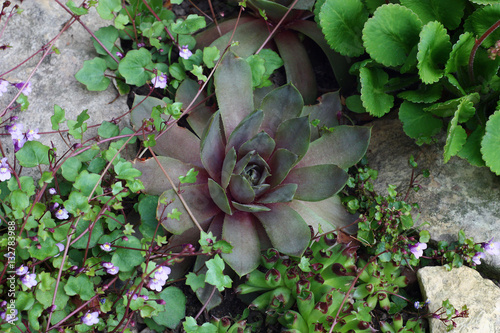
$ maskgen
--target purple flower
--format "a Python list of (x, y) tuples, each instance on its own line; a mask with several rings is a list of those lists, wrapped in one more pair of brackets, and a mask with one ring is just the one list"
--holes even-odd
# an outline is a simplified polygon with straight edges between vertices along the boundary
[(120, 52), (117, 51), (116, 54), (117, 57), (121, 59), (125, 56)]
[(22, 276), (26, 274), (29, 270), (27, 266), (22, 265), (20, 266), (16, 269), (16, 274), (20, 276)]
[(161, 266), (155, 271), (154, 278), (156, 279), (165, 281), (167, 280), (169, 275), (171, 272), (171, 271), (170, 267), (167, 267)]
[(116, 275), (119, 271), (119, 267), (115, 266), (108, 268), (107, 269), (107, 273), (112, 275)]
[(50, 188), (49, 191), (50, 194), (53, 195), (57, 194), (57, 192), (55, 188)]
[(9, 84), (9, 82), (4, 80), (0, 80), (0, 96), (2, 96), (2, 94), (7, 92), (7, 88)]
[(155, 88), (159, 88), (162, 89), (166, 87), (167, 83), (167, 75), (160, 72), (159, 75), (155, 76), (151, 81)]
[(179, 52), (179, 56), (185, 59), (189, 59), (192, 55), (192, 52), (188, 49), (188, 45), (183, 45), (182, 47), (181, 45)]
[(88, 311), (81, 319), (83, 324), (90, 326), (98, 323), (99, 321), (99, 314), (97, 311), (93, 312)]
[(104, 251), (109, 252), (112, 250), (111, 245), (111, 244), (107, 242), (101, 245), (100, 244), (100, 248)]
[(27, 97), (31, 92), (31, 82), (28, 82), (26, 86), (23, 90), (23, 87), (25, 83), (26, 82), (22, 82), (15, 84), (15, 87), (19, 89), (22, 89), (22, 91)]
[(427, 247), (427, 245), (426, 243), (422, 243), (418, 242), (414, 245), (410, 245), (409, 248), (411, 253), (418, 259), (423, 255), (423, 249), (424, 251)]
[(137, 47), (140, 48), (145, 46), (145, 43), (137, 43)]
[(104, 262), (100, 264), (103, 266), (103, 267), (109, 269), (107, 268), (111, 268), (115, 266), (110, 262)]
[(38, 282), (36, 280), (36, 274), (32, 273), (34, 274), (28, 274), (21, 278), (21, 282), (29, 288), (36, 286)]
[(21, 134), (22, 136), (23, 125), (19, 123), (14, 123), (10, 125), (5, 126), (7, 127), (6, 128), (9, 133), (9, 134), (13, 135), (17, 134)]
[(491, 255), (500, 255), (500, 242), (493, 242), (494, 237), (488, 242), (483, 244), (482, 247), (485, 251), (487, 253)]
[(8, 309), (9, 313), (8, 315), (6, 311), (1, 312), (0, 314), (0, 318), (9, 322), (17, 321), (18, 320), (17, 313), (18, 315), (18, 310), (14, 308), (15, 309)]
[(482, 252), (476, 252), (474, 256), (472, 258), (473, 263), (476, 265), (480, 265), (481, 263), (481, 258), (484, 258), (485, 256), (486, 255)]
[(27, 141), (39, 140), (40, 136), (38, 133), (39, 130), (37, 129), (30, 129), (26, 134)]
[(165, 280), (162, 280), (154, 278), (149, 281), (148, 286), (151, 290), (155, 290), (159, 292), (161, 292), (163, 287), (165, 283)]
[[(58, 247), (59, 251), (60, 252), (64, 251), (65, 247), (62, 243), (57, 243), (56, 246)], [(53, 257), (56, 257), (60, 255), (60, 254), (59, 252), (58, 254)]]
[(7, 157), (5, 157), (0, 160), (0, 181), (4, 181), (10, 179), (11, 177), (11, 173), (9, 165), (5, 162), (7, 162)]
[(68, 219), (69, 217), (69, 215), (66, 209), (64, 208), (59, 208), (56, 212), (55, 214), (56, 218), (57, 218), (61, 220)]
[(26, 143), (26, 139), (24, 136), (24, 135), (19, 136), (17, 135), (12, 135), (12, 138), (15, 152), (19, 151), (24, 145)]

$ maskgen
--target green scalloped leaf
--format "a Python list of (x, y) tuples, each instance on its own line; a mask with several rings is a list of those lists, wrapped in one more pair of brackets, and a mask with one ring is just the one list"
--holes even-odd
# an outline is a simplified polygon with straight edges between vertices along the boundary
[(486, 124), (485, 134), (482, 140), (481, 145), (481, 152), (486, 165), (497, 175), (500, 175), (500, 110), (496, 110), (489, 118)]
[(364, 45), (367, 51), (374, 60), (386, 66), (399, 66), (405, 63), (413, 48), (419, 42), (419, 34), (422, 27), (422, 23), (416, 14), (406, 7), (394, 4), (380, 6), (366, 23), (363, 30), (363, 37)]
[(467, 139), (467, 135), (465, 130), (462, 126), (458, 124), (458, 120), (460, 111), (458, 108), (454, 116), (450, 122), (448, 128), (447, 133), (447, 137), (443, 155), (444, 163), (447, 163), (451, 157), (456, 155), (460, 151), (464, 145)]
[(464, 14), (465, 0), (401, 0), (401, 4), (415, 12), (425, 25), (426, 23), (433, 21), (441, 22), (447, 29), (453, 30), (458, 27)]
[(456, 72), (460, 67), (467, 66), (468, 64), (470, 54), (475, 42), (475, 39), (472, 33), (466, 32), (461, 34), (457, 42), (453, 46), (447, 62), (445, 68), (445, 74)]
[(418, 46), (417, 60), (418, 60), (417, 66), (420, 78), (424, 83), (428, 84), (436, 82), (444, 75), (444, 68), (452, 48), (449, 35), (443, 25), (439, 22), (433, 21), (425, 25), (422, 29)]
[(432, 143), (433, 139), (432, 137), (439, 133), (443, 125), (442, 120), (433, 117), (432, 114), (425, 112), (423, 109), (426, 105), (412, 103), (407, 101), (404, 101), (401, 106), (399, 112), (399, 118), (403, 124), (403, 130), (410, 138), (416, 139), (416, 143), (419, 145)]
[(500, 0), (469, 0), (472, 2), (478, 4), (485, 5), (489, 5), (496, 4), (500, 3)]
[(388, 81), (388, 74), (381, 69), (375, 68), (368, 68), (364, 67), (360, 69), (361, 94), (361, 98), (363, 105), (370, 114), (374, 116), (380, 117), (389, 112), (394, 104), (394, 97), (384, 92), (384, 86)]
[(406, 91), (399, 93), (397, 96), (410, 102), (417, 103), (431, 103), (437, 101), (441, 96), (443, 86), (439, 84), (427, 85), (423, 84), (418, 90)]
[(475, 112), (474, 104), (478, 103), (480, 98), (478, 93), (474, 93), (455, 99), (449, 100), (445, 102), (435, 104), (428, 107), (424, 108), (424, 111), (430, 112), (440, 117), (450, 117), (456, 114), (457, 109), (459, 112), (459, 116), (458, 121), (461, 123), (465, 122), (473, 116)]
[(363, 4), (360, 0), (326, 0), (321, 9), (319, 16), (319, 22), (328, 44), (336, 51), (343, 55), (351, 57), (359, 56), (363, 54), (364, 50), (362, 38), (362, 30), (365, 23), (368, 19), (368, 13)]
[(482, 167), (486, 165), (481, 154), (481, 142), (485, 132), (485, 128), (482, 126), (478, 126), (469, 136), (466, 142), (462, 148), (457, 155), (462, 158), (467, 160), (470, 164), (475, 166)]
[(105, 76), (105, 72), (107, 68), (106, 62), (104, 59), (96, 57), (95, 59), (89, 60), (84, 61), (83, 67), (75, 74), (75, 78), (80, 82), (86, 86), (88, 90), (93, 91), (102, 91), (107, 89), (111, 80)]
[[(496, 2), (495, 4), (483, 7), (478, 9), (471, 15), (467, 19), (464, 24), (465, 31), (472, 31), (478, 37), (482, 35), (493, 25), (497, 22), (500, 16), (500, 3)], [(488, 48), (494, 45), (496, 41), (500, 40), (500, 29), (496, 29), (486, 38), (484, 40), (481, 45), (484, 47)]]

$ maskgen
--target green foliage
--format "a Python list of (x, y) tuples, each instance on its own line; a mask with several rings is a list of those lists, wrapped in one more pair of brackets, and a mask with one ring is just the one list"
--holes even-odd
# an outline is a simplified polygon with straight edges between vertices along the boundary
[[(366, 112), (377, 117), (383, 116), (401, 103), (395, 97), (405, 100), (399, 109), (399, 116), (406, 134), (416, 140), (417, 145), (432, 143), (443, 127), (447, 129), (443, 158), (446, 163), (454, 156), (465, 158), (473, 165), (490, 167), (493, 172), (498, 173), (498, 155), (491, 152), (499, 150), (498, 140), (491, 139), (499, 128), (488, 124), (496, 118), (492, 116), (497, 108), (500, 92), (497, 85), (500, 63), (495, 46), (500, 37), (498, 26), (500, 6), (496, 1), (470, 1), (482, 6), (469, 4), (467, 0), (402, 0), (398, 3), (388, 3), (384, 1), (347, 1), (325, 0), (316, 2), (315, 14), (319, 17), (318, 22), (330, 46), (337, 52), (353, 57), (360, 56), (366, 51), (371, 59), (364, 59), (351, 67), (351, 72), (358, 75), (360, 97), (354, 95), (347, 98), (347, 105), (353, 112)], [(483, 140), (489, 148), (483, 148)], [(363, 41), (361, 48), (358, 39)]]

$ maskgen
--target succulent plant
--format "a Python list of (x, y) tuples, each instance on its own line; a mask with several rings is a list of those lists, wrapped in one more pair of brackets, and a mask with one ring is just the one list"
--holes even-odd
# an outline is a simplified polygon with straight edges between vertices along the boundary
[[(318, 95), (316, 78), (310, 56), (304, 44), (304, 35), (308, 38), (325, 54), (332, 69), (338, 84), (344, 89), (355, 89), (356, 85), (355, 77), (349, 74), (348, 70), (350, 66), (345, 58), (330, 48), (316, 22), (307, 19), (314, 15), (312, 11), (315, 1), (301, 0), (295, 3), (291, 1), (249, 0), (244, 2), (250, 15), (245, 15), (238, 19), (234, 18), (223, 21), (217, 26), (211, 27), (196, 36), (197, 48), (203, 49), (208, 46), (215, 46), (222, 52), (227, 46), (231, 39), (238, 42), (237, 46), (233, 47), (233, 51), (242, 58), (246, 58), (255, 54), (263, 45), (278, 52), (284, 63), (287, 81), (295, 86), (303, 96), (305, 103), (313, 103)], [(269, 42), (268, 37), (272, 37)], [(279, 25), (278, 29), (274, 30)]]
[[(157, 217), (166, 229), (180, 239), (193, 239), (200, 228), (207, 229), (233, 245), (232, 253), (222, 254), (225, 261), (241, 276), (254, 270), (259, 264), (261, 250), (271, 246), (290, 256), (300, 256), (307, 247), (311, 237), (310, 225), (316, 230), (326, 231), (351, 223), (355, 218), (346, 212), (336, 195), (344, 186), (348, 178), (345, 169), (359, 161), (366, 152), (370, 136), (370, 127), (338, 126), (321, 133), (309, 123), (311, 119), (323, 119), (324, 125), (331, 127), (337, 125), (336, 116), (340, 103), (337, 95), (325, 96), (320, 104), (304, 107), (300, 93), (289, 83), (266, 94), (257, 110), (254, 106), (251, 71), (247, 62), (229, 52), (224, 57), (214, 75), (215, 92), (219, 109), (214, 114), (203, 104), (193, 110), (187, 118), (190, 129), (175, 125), (156, 139), (155, 151), (159, 158), (135, 162), (135, 167), (142, 171), (142, 179), (147, 193), (160, 195)], [(150, 98), (132, 112), (132, 120), (138, 128), (142, 125), (142, 119), (150, 117), (152, 105), (164, 103)], [(186, 81), (178, 88), (176, 100), (187, 105), (199, 88), (193, 81)], [(168, 181), (166, 175), (175, 180), (192, 169), (198, 172), (195, 184), (182, 184), (179, 190), (175, 181)], [(174, 210), (183, 214), (172, 218)], [(141, 96), (135, 100), (145, 99)]]
[(395, 315), (392, 323), (384, 322), (386, 321), (381, 321), (381, 331), (384, 333), (422, 333), (426, 330), (423, 329), (422, 320), (413, 318), (408, 320), (405, 325), (403, 322), (403, 318), (401, 314)]

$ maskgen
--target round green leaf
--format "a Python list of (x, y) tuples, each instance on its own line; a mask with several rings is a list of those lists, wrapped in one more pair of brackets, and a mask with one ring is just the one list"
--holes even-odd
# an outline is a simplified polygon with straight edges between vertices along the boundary
[(75, 77), (78, 81), (87, 86), (87, 89), (91, 91), (101, 91), (106, 90), (108, 86), (111, 81), (109, 78), (104, 76), (104, 74), (107, 68), (106, 62), (104, 59), (95, 57), (94, 59), (85, 61), (84, 62), (83, 68), (78, 71), (75, 75)]
[(153, 65), (151, 55), (149, 51), (144, 48), (140, 48), (142, 49), (129, 51), (126, 55), (120, 62), (118, 68), (120, 73), (125, 79), (127, 84), (133, 85), (140, 86), (144, 85), (150, 78), (150, 73), (144, 69), (152, 69)]
[(98, 3), (96, 10), (101, 17), (102, 18), (106, 20), (110, 20), (114, 18), (113, 12), (115, 11), (116, 12), (120, 10), (122, 6), (121, 5), (121, 0), (100, 0)]
[(160, 299), (166, 301), (164, 315), (154, 316), (153, 319), (157, 324), (166, 326), (167, 327), (173, 329), (178, 326), (179, 322), (185, 317), (186, 299), (185, 295), (181, 290), (176, 287), (170, 286), (172, 287), (165, 288), (159, 295)]
[(24, 167), (30, 168), (35, 167), (41, 164), (49, 165), (48, 153), (50, 148), (37, 141), (27, 141), (24, 145), (15, 155), (18, 160), (20, 165)]
[(484, 160), (486, 164), (495, 174), (500, 175), (500, 111), (498, 110), (490, 116), (490, 117), (486, 125), (486, 131), (481, 143), (481, 151)]
[(454, 117), (452, 119), (449, 124), (447, 132), (447, 138), (443, 153), (444, 159), (444, 163), (447, 163), (451, 157), (455, 155), (461, 150), (465, 143), (467, 139), (467, 135), (465, 130), (462, 126), (458, 124), (459, 110), (457, 110)]
[(420, 41), (418, 45), (418, 49), (417, 58), (418, 62), (417, 67), (419, 71), (419, 76), (424, 83), (428, 84), (436, 82), (443, 76), (445, 64), (448, 60), (451, 49), (451, 45), (450, 38), (446, 30), (441, 23), (434, 21), (424, 25), (420, 34)]
[(401, 92), (397, 96), (410, 102), (417, 103), (432, 103), (437, 101), (441, 96), (443, 86), (439, 84), (435, 84), (433, 85), (421, 85), (418, 90), (410, 90)]
[(142, 246), (140, 240), (132, 236), (128, 236), (128, 240), (118, 240), (115, 244), (122, 247), (128, 247), (126, 248), (117, 248), (113, 254), (111, 262), (120, 268), (120, 271), (129, 272), (133, 270), (145, 260), (144, 254), (140, 250)]
[(364, 45), (367, 51), (374, 60), (386, 66), (399, 66), (405, 63), (414, 45), (418, 44), (420, 30), (423, 25), (417, 15), (407, 8), (396, 4), (390, 4), (379, 7), (374, 14), (366, 23), (363, 30), (363, 39)]
[(361, 95), (361, 99), (364, 107), (371, 115), (380, 117), (389, 112), (394, 104), (394, 97), (384, 92), (384, 86), (388, 81), (388, 75), (382, 69), (374, 68), (368, 68), (364, 67), (360, 69)]
[[(118, 30), (113, 26), (105, 26), (107, 27), (102, 27), (97, 31), (95, 33), (96, 38), (102, 43), (110, 53), (113, 48), (114, 44), (118, 38)], [(97, 41), (95, 38), (91, 38), (92, 41), (97, 53), (101, 55), (109, 55), (104, 49)]]
[(416, 104), (406, 101), (404, 101), (399, 110), (399, 118), (403, 124), (403, 131), (410, 137), (417, 140), (417, 144), (422, 145), (420, 144), (426, 143), (430, 144), (432, 141), (432, 137), (440, 132), (443, 124), (441, 120), (433, 117), (433, 115), (422, 110), (426, 106), (422, 104)]
[[(91, 236), (87, 230), (91, 222), (86, 220), (81, 220), (78, 224), (76, 230), (76, 238), (80, 235), (85, 232), (85, 234), (76, 242), (71, 246), (77, 249), (83, 249), (88, 247), (91, 248), (96, 246), (98, 239), (103, 235), (103, 231), (102, 220), (98, 220), (93, 226)], [(89, 239), (89, 234), (90, 236), (90, 242)]]
[[(464, 25), (466, 31), (471, 31), (477, 36), (481, 36), (493, 25), (497, 22), (500, 16), (500, 3), (497, 2), (495, 5), (486, 6), (476, 10), (473, 14), (468, 17)], [(500, 29), (497, 29), (485, 38), (481, 45), (488, 48), (494, 45), (496, 41), (500, 40)]]
[(475, 42), (475, 39), (472, 33), (466, 32), (460, 36), (458, 41), (454, 44), (448, 60), (445, 67), (445, 73), (452, 73), (457, 71), (459, 67), (466, 66), (468, 65), (469, 58), (470, 54)]
[(343, 55), (351, 57), (363, 55), (364, 51), (363, 43), (361, 38), (363, 26), (368, 19), (368, 13), (360, 0), (326, 0), (319, 13), (320, 25), (328, 43), (333, 49)]
[(433, 21), (441, 22), (447, 29), (453, 30), (458, 27), (464, 14), (465, 0), (401, 0), (402, 5), (410, 9), (417, 14), (424, 24)]
[(83, 300), (90, 300), (95, 294), (94, 287), (88, 276), (84, 275), (78, 275), (77, 277), (71, 276), (64, 287), (66, 294), (70, 296), (78, 295)]

